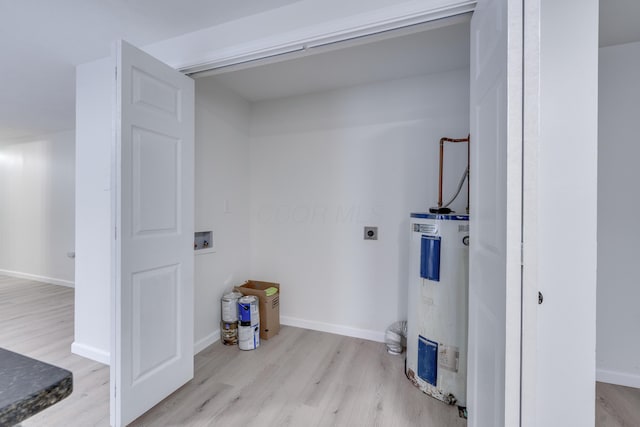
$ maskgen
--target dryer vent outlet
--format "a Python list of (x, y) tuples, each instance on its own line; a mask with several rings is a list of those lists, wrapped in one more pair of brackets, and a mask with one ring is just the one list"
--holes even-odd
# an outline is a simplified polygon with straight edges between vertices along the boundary
[(378, 227), (370, 226), (365, 226), (364, 229), (364, 239), (367, 240), (378, 240)]

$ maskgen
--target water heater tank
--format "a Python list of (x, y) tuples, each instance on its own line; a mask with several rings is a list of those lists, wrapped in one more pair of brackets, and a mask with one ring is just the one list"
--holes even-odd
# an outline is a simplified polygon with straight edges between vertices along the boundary
[(468, 258), (469, 228), (468, 215), (415, 213), (411, 217), (411, 240), (408, 305), (406, 374), (413, 384), (429, 395), (450, 404), (466, 405), (467, 342), (468, 320)]

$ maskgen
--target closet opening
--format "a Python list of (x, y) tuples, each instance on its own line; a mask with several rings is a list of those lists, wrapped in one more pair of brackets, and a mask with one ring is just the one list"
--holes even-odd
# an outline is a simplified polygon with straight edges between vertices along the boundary
[[(196, 256), (196, 336), (200, 318), (215, 324), (219, 319), (209, 306), (242, 277), (281, 283), (281, 323), (384, 342), (384, 330), (393, 322), (407, 318), (409, 267), (409, 213), (428, 210), (438, 199), (438, 143), (443, 136), (465, 138), (469, 133), (469, 14), (359, 38), (314, 47), (265, 58), (192, 74), (196, 78), (195, 167), (195, 230), (214, 230), (217, 252)], [(454, 144), (445, 158), (444, 194), (453, 194), (467, 162), (467, 146)], [(363, 228), (378, 227), (378, 240), (363, 240)], [(451, 209), (465, 212), (466, 194), (457, 198)]]

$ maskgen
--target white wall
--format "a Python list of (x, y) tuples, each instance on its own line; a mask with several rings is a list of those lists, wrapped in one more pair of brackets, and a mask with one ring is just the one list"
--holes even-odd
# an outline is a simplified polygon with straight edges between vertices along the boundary
[(206, 251), (195, 256), (195, 334), (196, 352), (219, 338), (220, 318), (220, 300), (222, 295), (249, 278), (249, 218), (249, 121), (250, 107), (248, 102), (219, 86), (209, 84), (201, 80), (196, 80), (195, 155), (195, 231), (214, 231), (214, 252)]
[[(386, 82), (276, 100), (255, 103), (252, 108), (251, 137), (251, 277), (260, 280), (276, 281), (282, 284), (281, 315), (283, 323), (380, 340), (390, 323), (406, 318), (409, 230), (409, 212), (426, 210), (437, 203), (438, 142), (441, 136), (466, 137), (468, 130), (469, 81), (468, 69), (453, 72)], [(466, 145), (447, 147), (447, 184), (445, 197), (451, 194), (466, 164)], [(364, 225), (379, 226), (379, 241), (363, 241)], [(456, 211), (463, 212), (466, 201), (466, 188), (463, 196), (455, 205)]]
[(0, 146), (0, 273), (72, 287), (74, 283), (74, 260), (66, 255), (74, 250), (74, 163), (75, 143), (73, 130), (46, 135), (28, 141)]
[(599, 124), (598, 229), (597, 345), (597, 380), (640, 388), (640, 341), (636, 339), (640, 316), (638, 305), (640, 298), (640, 289), (636, 267), (640, 258), (640, 228), (635, 225), (633, 214), (640, 211), (640, 194), (638, 190), (637, 163), (640, 156), (640, 142), (637, 135), (638, 123), (640, 116), (640, 81), (640, 43), (632, 43), (600, 49), (599, 82)]
[(75, 303), (75, 334), (72, 352), (105, 363), (109, 363), (110, 344), (111, 252), (111, 148), (113, 137), (112, 123), (113, 65), (111, 58), (107, 58), (78, 66), (76, 73), (76, 225), (76, 280)]

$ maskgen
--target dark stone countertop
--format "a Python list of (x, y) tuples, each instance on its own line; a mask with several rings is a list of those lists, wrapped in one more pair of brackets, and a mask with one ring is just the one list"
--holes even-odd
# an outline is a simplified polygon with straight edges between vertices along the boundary
[(12, 426), (20, 422), (67, 397), (73, 391), (73, 379), (70, 371), (0, 348), (0, 426)]

